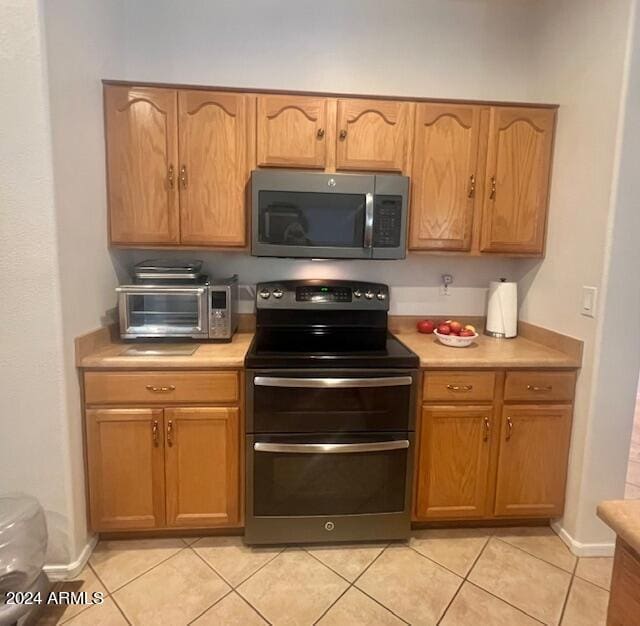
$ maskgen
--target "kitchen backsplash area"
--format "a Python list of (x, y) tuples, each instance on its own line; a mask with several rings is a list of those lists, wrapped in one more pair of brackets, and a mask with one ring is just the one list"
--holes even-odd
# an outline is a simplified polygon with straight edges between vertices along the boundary
[[(215, 278), (239, 274), (239, 313), (252, 313), (254, 309), (256, 283), (274, 279), (329, 278), (344, 278), (385, 283), (391, 287), (390, 310), (391, 315), (484, 315), (486, 311), (486, 297), (490, 281), (499, 279), (516, 280), (522, 275), (523, 264), (532, 262), (517, 259), (476, 257), (472, 259), (465, 258), (429, 256), (409, 253), (406, 259), (397, 261), (321, 260), (306, 260), (252, 257), (248, 252), (215, 252), (202, 250), (178, 251), (157, 249), (137, 250), (112, 249), (111, 253), (114, 263), (118, 268), (120, 281), (127, 281), (126, 273), (121, 276), (122, 268), (130, 268), (136, 263), (148, 258), (166, 258), (179, 260), (202, 259), (209, 274)], [(454, 278), (448, 289), (449, 295), (443, 295), (442, 278), (447, 273)]]

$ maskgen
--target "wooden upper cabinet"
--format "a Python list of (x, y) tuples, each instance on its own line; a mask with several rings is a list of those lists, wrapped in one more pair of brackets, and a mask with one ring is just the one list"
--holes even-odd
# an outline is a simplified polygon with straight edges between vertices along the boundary
[(165, 410), (166, 454), (167, 526), (200, 527), (237, 523), (239, 517), (239, 413), (237, 408), (177, 408)]
[(423, 103), (417, 106), (414, 134), (413, 162), (411, 172), (411, 204), (409, 248), (419, 250), (434, 250), (467, 251), (471, 249), (473, 223), (478, 183), (478, 161), (481, 133), (481, 115), (484, 108), (477, 106)]
[(257, 100), (257, 166), (295, 167), (325, 169), (327, 160), (327, 117), (328, 99), (321, 97), (278, 95), (258, 95)]
[(418, 466), (416, 515), (418, 519), (482, 518), (487, 511), (489, 483), (490, 451), (493, 438), (493, 408), (489, 406), (438, 406), (422, 408), (422, 425)]
[(198, 90), (179, 90), (178, 97), (180, 159), (177, 175), (180, 193), (180, 224), (181, 240), (182, 244), (221, 246), (243, 246), (246, 242), (245, 198), (249, 172), (247, 149), (248, 137), (247, 109), (248, 97), (241, 94), (226, 93)]
[(117, 244), (170, 244), (179, 242), (177, 171), (177, 95), (175, 90), (167, 89), (120, 86), (106, 86), (104, 90), (108, 181), (107, 181), (111, 243)]
[(96, 531), (138, 529), (148, 529), (165, 526), (163, 418), (162, 409), (100, 409), (86, 411), (87, 427), (87, 448), (92, 529)]
[(337, 103), (337, 137), (336, 168), (346, 170), (384, 171), (403, 172), (406, 168), (409, 121), (412, 103), (381, 100), (349, 99), (339, 99)]
[(572, 412), (572, 405), (505, 405), (503, 409), (498, 467), (495, 514), (499, 516), (527, 517), (536, 516), (551, 518), (562, 514), (564, 501)]
[(492, 107), (491, 114), (487, 162), (486, 183), (481, 232), (480, 251), (487, 252), (543, 254), (544, 244), (556, 110), (546, 109), (509, 107)]

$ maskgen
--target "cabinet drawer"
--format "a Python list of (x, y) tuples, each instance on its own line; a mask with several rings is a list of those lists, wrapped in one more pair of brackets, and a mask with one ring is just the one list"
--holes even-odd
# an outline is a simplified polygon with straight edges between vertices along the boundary
[(573, 401), (576, 373), (572, 371), (524, 371), (520, 372), (507, 372), (504, 397), (505, 401), (521, 401), (525, 402), (546, 401)]
[(239, 401), (239, 375), (237, 371), (193, 372), (166, 371), (164, 372), (85, 372), (85, 399), (88, 404), (154, 404), (159, 405), (179, 403), (233, 403)]
[(488, 401), (493, 402), (495, 383), (495, 372), (443, 371), (432, 372), (425, 371), (423, 381), (423, 402)]

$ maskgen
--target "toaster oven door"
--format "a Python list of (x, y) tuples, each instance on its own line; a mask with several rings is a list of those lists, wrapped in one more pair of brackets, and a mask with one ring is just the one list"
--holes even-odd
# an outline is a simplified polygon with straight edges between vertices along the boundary
[(123, 286), (117, 288), (119, 309), (120, 333), (122, 338), (160, 338), (165, 337), (208, 338), (208, 322), (207, 287), (172, 287), (171, 286)]

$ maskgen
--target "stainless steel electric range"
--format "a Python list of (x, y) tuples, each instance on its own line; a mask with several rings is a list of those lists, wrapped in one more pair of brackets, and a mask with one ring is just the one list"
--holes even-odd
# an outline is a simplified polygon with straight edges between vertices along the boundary
[(245, 360), (247, 413), (246, 428), (246, 517), (245, 542), (252, 544), (406, 539), (410, 529), (411, 478), (415, 440), (414, 429), (418, 357), (388, 332), (389, 291), (387, 285), (341, 280), (304, 280), (263, 283), (256, 286), (257, 332)]

